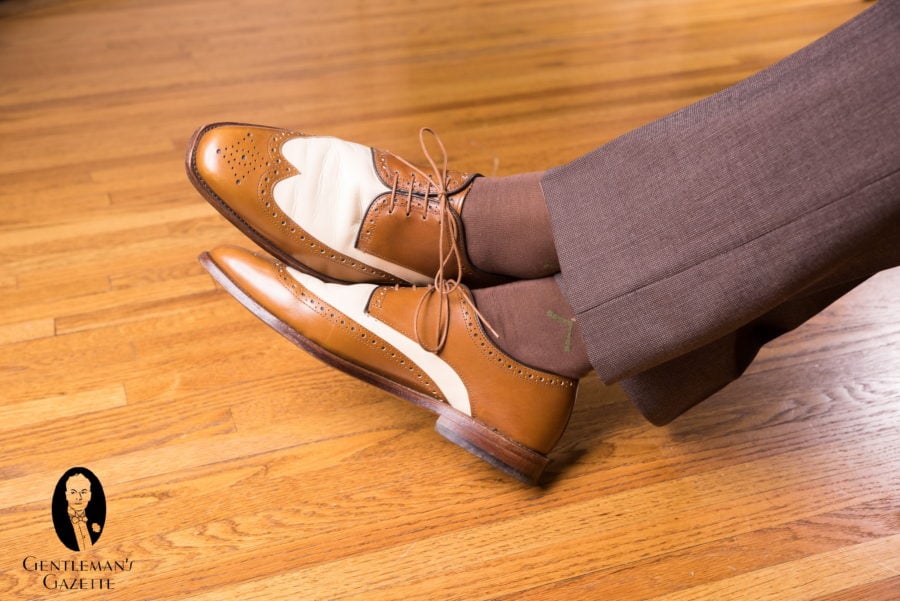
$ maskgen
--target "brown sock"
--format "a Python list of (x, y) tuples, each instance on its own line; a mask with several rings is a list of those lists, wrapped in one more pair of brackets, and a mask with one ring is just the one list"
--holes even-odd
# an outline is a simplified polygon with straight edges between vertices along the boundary
[(502, 350), (520, 362), (532, 367), (573, 378), (580, 378), (592, 370), (574, 313), (563, 295), (555, 277), (539, 279), (518, 281), (498, 286), (473, 290), (476, 307), (500, 336), (495, 338), (486, 327), (486, 332)]
[(461, 217), (465, 232), (467, 253), (475, 266), (487, 272), (525, 279), (544, 277), (557, 273), (560, 269), (552, 234), (548, 209), (540, 185), (542, 171), (503, 177), (479, 177), (474, 181), (463, 205)]

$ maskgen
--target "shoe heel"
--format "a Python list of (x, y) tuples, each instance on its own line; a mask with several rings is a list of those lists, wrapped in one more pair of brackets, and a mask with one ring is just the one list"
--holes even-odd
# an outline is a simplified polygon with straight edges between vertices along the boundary
[(443, 437), (497, 468), (527, 484), (535, 485), (550, 461), (546, 456), (524, 446), (472, 418), (464, 415), (446, 414), (440, 416), (436, 423), (435, 429)]

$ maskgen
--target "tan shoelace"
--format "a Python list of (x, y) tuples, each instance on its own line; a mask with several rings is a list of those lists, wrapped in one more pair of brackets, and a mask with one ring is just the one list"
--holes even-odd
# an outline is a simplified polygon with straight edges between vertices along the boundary
[[(429, 198), (436, 197), (440, 217), (438, 243), (439, 265), (432, 284), (428, 288), (419, 301), (414, 315), (414, 334), (419, 345), (425, 350), (437, 354), (444, 348), (450, 325), (450, 302), (449, 295), (459, 288), (463, 273), (461, 251), (459, 247), (459, 226), (450, 206), (448, 186), (448, 156), (444, 145), (433, 129), (422, 127), (419, 132), (419, 140), (424, 155), (432, 170), (432, 174), (428, 174), (400, 157), (395, 157), (411, 170), (409, 190), (406, 199), (406, 216), (410, 215), (412, 206), (414, 182), (417, 175), (425, 184), (423, 219), (426, 218)], [(419, 328), (420, 317), (428, 299), (436, 292), (438, 296), (435, 342), (432, 346), (424, 340)], [(426, 133), (430, 134), (438, 144), (443, 159), (440, 169), (429, 151), (425, 138)], [(462, 296), (482, 323), (498, 338), (497, 333), (478, 310), (467, 293)], [(389, 211), (393, 211), (397, 201), (397, 189), (399, 181), (399, 172), (395, 172)], [(444, 273), (451, 260), (455, 260), (456, 268), (456, 276), (452, 278), (445, 277)], [(445, 236), (449, 237), (449, 248), (444, 252)]]

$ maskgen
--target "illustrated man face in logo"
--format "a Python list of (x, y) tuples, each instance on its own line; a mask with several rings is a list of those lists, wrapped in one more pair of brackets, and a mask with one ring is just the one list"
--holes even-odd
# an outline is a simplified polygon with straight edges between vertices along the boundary
[(51, 505), (51, 513), (56, 534), (62, 544), (74, 551), (83, 551), (93, 548), (101, 536), (106, 521), (106, 499), (103, 485), (93, 472), (87, 468), (77, 466), (67, 469), (55, 483)]
[[(68, 506), (68, 513), (72, 523), (78, 550), (83, 551), (93, 547), (93, 542), (88, 529), (88, 520), (85, 511), (91, 499), (91, 483), (85, 475), (77, 472), (67, 479), (65, 493)], [(98, 523), (93, 523), (89, 526), (95, 533), (99, 533), (100, 527)]]
[(68, 506), (78, 512), (83, 512), (91, 499), (91, 483), (83, 474), (77, 473), (67, 479), (65, 493)]

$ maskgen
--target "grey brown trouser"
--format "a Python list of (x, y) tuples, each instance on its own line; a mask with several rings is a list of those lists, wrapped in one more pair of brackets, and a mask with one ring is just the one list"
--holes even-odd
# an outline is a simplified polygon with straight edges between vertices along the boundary
[(605, 382), (619, 382), (649, 420), (663, 425), (743, 373), (763, 344), (801, 324), (874, 273), (900, 264), (900, 0), (883, 0), (830, 34), (756, 75), (710, 97), (616, 139), (573, 162), (548, 172), (542, 180), (562, 269), (561, 285), (579, 320), (592, 365)]

